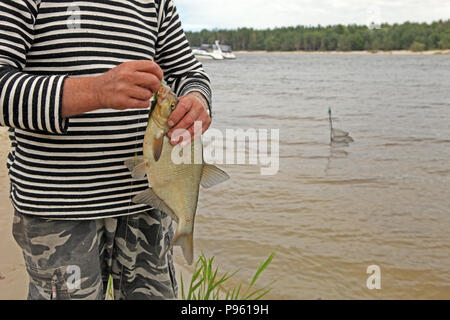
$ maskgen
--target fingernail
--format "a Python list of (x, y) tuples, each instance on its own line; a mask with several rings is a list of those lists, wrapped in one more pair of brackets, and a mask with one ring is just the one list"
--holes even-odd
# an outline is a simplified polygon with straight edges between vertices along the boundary
[(172, 127), (174, 124), (172, 120), (169, 120), (168, 123), (168, 125)]

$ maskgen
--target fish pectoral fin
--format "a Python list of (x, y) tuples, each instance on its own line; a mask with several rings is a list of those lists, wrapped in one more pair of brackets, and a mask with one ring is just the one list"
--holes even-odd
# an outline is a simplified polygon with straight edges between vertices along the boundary
[(209, 188), (230, 179), (229, 175), (225, 172), (217, 167), (213, 165), (208, 164), (204, 164), (202, 172), (201, 181), (201, 186), (205, 188)]
[(145, 169), (146, 167), (145, 165), (146, 163), (142, 157), (137, 157), (136, 155), (136, 157), (129, 159), (124, 162), (125, 166), (131, 171), (131, 176), (135, 179), (142, 179), (145, 177), (146, 173)]
[(173, 212), (165, 203), (165, 202), (158, 197), (154, 192), (152, 188), (150, 188), (146, 190), (133, 197), (132, 201), (137, 204), (146, 204), (156, 209), (158, 209), (168, 214), (171, 218), (177, 222), (178, 222), (178, 218)]
[(138, 157), (137, 155), (133, 158), (131, 158), (124, 161), (125, 166), (131, 171), (133, 171), (134, 168), (144, 162), (144, 160), (142, 157)]
[(158, 137), (158, 135), (155, 136), (152, 147), (153, 155), (156, 162), (158, 161), (161, 155), (163, 147), (164, 135), (161, 133)]
[(131, 173), (131, 176), (135, 179), (141, 179), (145, 178), (146, 174), (146, 162), (143, 162), (136, 166), (135, 166)]

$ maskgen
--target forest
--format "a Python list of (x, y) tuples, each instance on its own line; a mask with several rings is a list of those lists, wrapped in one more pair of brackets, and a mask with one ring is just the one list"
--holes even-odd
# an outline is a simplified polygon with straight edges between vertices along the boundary
[(359, 51), (363, 50), (374, 51), (408, 50), (417, 51), (444, 49), (450, 49), (450, 20), (442, 20), (431, 23), (415, 23), (407, 22), (400, 24), (386, 24), (366, 26), (362, 25), (307, 26), (285, 27), (263, 30), (248, 28), (240, 28), (232, 30), (204, 30), (197, 32), (186, 32), (187, 37), (192, 47), (196, 47), (202, 44), (211, 44), (218, 40), (223, 44), (231, 45), (233, 50), (239, 50), (254, 51), (258, 50), (275, 51)]

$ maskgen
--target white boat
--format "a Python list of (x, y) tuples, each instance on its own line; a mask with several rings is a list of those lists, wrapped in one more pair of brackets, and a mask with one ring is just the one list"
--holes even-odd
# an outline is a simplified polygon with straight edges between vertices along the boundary
[(221, 50), (222, 54), (225, 59), (236, 59), (236, 57), (232, 50), (231, 46), (222, 44), (219, 44), (218, 40), (217, 42), (216, 40), (216, 45), (218, 45)]
[(222, 60), (225, 58), (224, 57), (220, 48), (221, 47), (216, 44), (211, 45), (207, 44), (202, 44), (199, 48), (195, 48), (192, 50), (194, 54), (197, 59), (205, 59)]
[(210, 45), (211, 44), (203, 44), (198, 48), (193, 48), (193, 52), (196, 58), (201, 59), (211, 59), (215, 60), (232, 59), (236, 59), (236, 56), (232, 53), (231, 46), (225, 45), (220, 44), (217, 39), (214, 44)]

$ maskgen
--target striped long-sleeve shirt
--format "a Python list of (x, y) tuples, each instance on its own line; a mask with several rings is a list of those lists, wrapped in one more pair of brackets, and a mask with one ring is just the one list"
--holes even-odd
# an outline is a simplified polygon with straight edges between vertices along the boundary
[(9, 127), (12, 146), (7, 162), (11, 184), (10, 195), (15, 209), (21, 213), (57, 218), (96, 218), (131, 214), (149, 210), (147, 206), (133, 204), (130, 198), (149, 187), (146, 180), (133, 180), (123, 161), (142, 153), (142, 144), (148, 117), (148, 110), (129, 109), (125, 111), (102, 109), (65, 119), (61, 116), (63, 84), (66, 78), (99, 75), (124, 62), (134, 60), (154, 60), (163, 70), (166, 81), (179, 96), (199, 90), (211, 104), (211, 93), (209, 80), (201, 65), (194, 57), (182, 29), (176, 9), (171, 0), (104, 0), (82, 1), (54, 0), (1, 0), (0, 5), (0, 125)]

